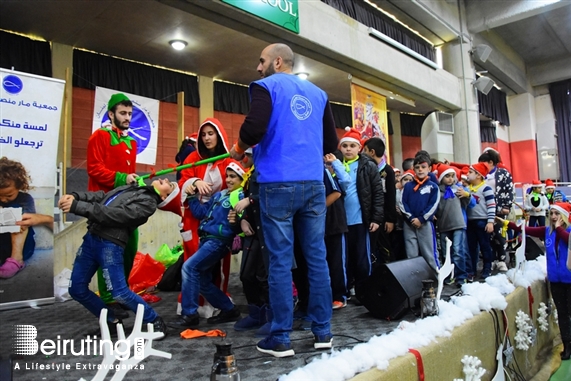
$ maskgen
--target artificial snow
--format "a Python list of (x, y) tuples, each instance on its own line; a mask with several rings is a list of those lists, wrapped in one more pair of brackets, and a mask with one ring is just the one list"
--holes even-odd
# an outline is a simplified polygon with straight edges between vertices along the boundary
[(408, 353), (409, 348), (419, 348), (434, 342), (440, 337), (449, 337), (455, 327), (462, 325), (465, 321), (484, 311), (489, 311), (493, 308), (503, 310), (508, 306), (505, 296), (512, 292), (517, 286), (528, 287), (535, 281), (544, 280), (546, 276), (546, 264), (544, 256), (539, 256), (537, 260), (524, 262), (519, 270), (512, 269), (506, 274), (501, 274), (487, 278), (485, 283), (474, 283), (462, 285), (463, 296), (453, 296), (449, 302), (438, 300), (439, 314), (412, 322), (402, 321), (394, 331), (380, 336), (373, 336), (368, 342), (355, 345), (352, 349), (346, 349), (339, 351), (333, 349), (331, 354), (325, 353), (316, 358), (312, 362), (285, 375), (280, 376), (279, 381), (298, 381), (302, 380), (321, 381), (342, 381), (350, 379), (357, 374), (373, 368), (384, 370), (388, 368), (390, 360)]

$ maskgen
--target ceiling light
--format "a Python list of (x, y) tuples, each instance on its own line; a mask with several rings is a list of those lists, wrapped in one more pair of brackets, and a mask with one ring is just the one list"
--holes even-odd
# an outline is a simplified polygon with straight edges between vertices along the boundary
[(307, 79), (309, 75), (308, 73), (301, 72), (299, 73), (294, 74), (297, 75), (301, 80), (305, 80)]
[(177, 50), (181, 50), (185, 48), (188, 45), (186, 41), (180, 40), (172, 40), (168, 42), (172, 47), (173, 49)]

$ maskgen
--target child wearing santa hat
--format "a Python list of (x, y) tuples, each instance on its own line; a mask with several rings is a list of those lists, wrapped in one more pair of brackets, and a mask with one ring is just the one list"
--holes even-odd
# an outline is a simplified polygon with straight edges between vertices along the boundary
[(545, 182), (545, 194), (547, 198), (550, 205), (555, 203), (562, 202), (569, 202), (565, 194), (564, 194), (560, 191), (556, 189), (555, 185), (551, 179), (547, 179)]
[(530, 218), (529, 219), (528, 226), (532, 227), (537, 226), (545, 226), (546, 211), (548, 210), (549, 206), (549, 202), (543, 191), (545, 185), (539, 181), (533, 180), (531, 188), (531, 192), (525, 196), (524, 205), (525, 210), (529, 213)]
[(454, 276), (456, 285), (461, 286), (465, 281), (467, 277), (466, 270), (466, 262), (468, 259), (468, 251), (466, 233), (466, 210), (473, 199), (468, 191), (462, 187), (461, 183), (458, 183), (457, 176), (460, 171), (450, 166), (443, 164), (438, 164), (436, 168), (436, 174), (438, 178), (440, 191), (440, 200), (436, 214), (438, 225), (438, 231), (440, 232), (441, 248), (444, 258), (446, 249), (446, 237), (452, 242), (451, 251), (451, 258), (454, 264)]
[[(76, 192), (63, 196), (59, 201), (58, 205), (63, 212), (69, 212), (88, 218), (88, 231), (78, 252), (71, 275), (69, 291), (70, 296), (80, 303), (98, 318), (102, 310), (107, 307), (103, 300), (87, 288), (98, 267), (102, 269), (103, 275), (113, 298), (136, 313), (138, 304), (144, 305), (143, 323), (153, 323), (153, 331), (167, 334), (167, 328), (161, 317), (138, 295), (129, 289), (124, 273), (123, 258), (125, 247), (132, 231), (144, 223), (153, 215), (157, 208), (170, 211), (181, 216), (181, 206), (178, 185), (165, 179), (156, 179), (151, 185), (140, 186), (136, 183), (115, 188), (107, 193), (102, 191), (92, 192)], [(122, 322), (115, 315), (113, 310), (108, 310), (107, 321), (111, 332), (116, 332), (116, 325)]]
[(245, 172), (244, 168), (236, 161), (232, 160), (226, 167), (226, 182), (227, 188), (214, 194), (206, 203), (201, 203), (196, 196), (197, 188), (190, 184), (183, 190), (186, 194), (192, 197), (188, 204), (194, 216), (201, 220), (198, 231), (200, 239), (198, 251), (185, 261), (182, 268), (182, 307), (181, 316), (175, 321), (168, 324), (173, 327), (180, 328), (193, 327), (199, 325), (199, 295), (203, 296), (213, 307), (222, 310), (219, 314), (207, 319), (208, 324), (216, 324), (234, 321), (240, 319), (240, 312), (227, 295), (212, 283), (212, 267), (228, 254), (229, 249), (236, 234), (241, 232), (240, 221), (232, 207), (230, 198), (233, 191), (239, 191), (239, 199), (243, 199), (243, 194), (240, 188)]
[(468, 220), (467, 229), (467, 235), (469, 255), (469, 260), (467, 264), (468, 281), (472, 281), (476, 277), (480, 250), (482, 252), (483, 258), (483, 269), (480, 278), (485, 279), (491, 275), (491, 268), (493, 260), (493, 254), (490, 240), (491, 236), (494, 231), (494, 224), (496, 213), (496, 206), (494, 192), (492, 188), (485, 183), (485, 179), (488, 173), (488, 167), (482, 162), (478, 162), (470, 167), (468, 174), (469, 188), (470, 195), (475, 199), (475, 205), (467, 210), (467, 216)]
[(344, 136), (340, 139), (339, 148), (343, 156), (342, 162), (332, 154), (327, 154), (324, 159), (325, 163), (332, 165), (341, 187), (345, 194), (344, 199), (348, 230), (346, 235), (348, 288), (349, 290), (353, 277), (357, 299), (362, 300), (363, 286), (371, 273), (372, 267), (369, 248), (371, 247), (371, 234), (375, 233), (384, 220), (384, 194), (381, 180), (376, 163), (369, 156), (359, 154), (362, 146), (360, 132), (354, 128), (347, 127)]
[[(545, 249), (547, 269), (547, 277), (553, 299), (557, 308), (559, 327), (564, 348), (561, 354), (561, 360), (569, 360), (571, 355), (571, 256), (569, 243), (571, 228), (569, 221), (571, 210), (571, 204), (567, 203), (556, 203), (550, 206), (549, 221), (549, 225), (540, 227), (526, 227), (526, 234), (544, 240), (545, 244)], [(496, 219), (517, 232), (521, 232), (521, 227), (512, 222), (498, 218)]]

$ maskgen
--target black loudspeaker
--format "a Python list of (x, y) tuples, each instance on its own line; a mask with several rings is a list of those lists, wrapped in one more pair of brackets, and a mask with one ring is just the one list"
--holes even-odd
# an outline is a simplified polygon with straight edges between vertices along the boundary
[(374, 317), (390, 320), (398, 319), (420, 299), (422, 292), (422, 280), (429, 279), (437, 281), (437, 276), (435, 272), (427, 263), (423, 257), (419, 257), (403, 260), (381, 265), (374, 269), (371, 275), (361, 288), (361, 290), (356, 290), (358, 298)]
[(526, 235), (526, 248), (525, 252), (526, 260), (535, 260), (539, 256), (545, 254), (545, 248), (543, 243), (540, 239)]

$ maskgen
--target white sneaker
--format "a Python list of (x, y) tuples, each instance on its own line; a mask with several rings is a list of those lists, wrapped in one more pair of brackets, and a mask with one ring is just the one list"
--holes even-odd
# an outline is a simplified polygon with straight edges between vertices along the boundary
[(502, 261), (498, 261), (496, 266), (499, 272), (507, 272), (508, 270), (506, 263)]
[(492, 271), (496, 268), (498, 267), (498, 261), (494, 261), (493, 263), (492, 261), (491, 267), (491, 271)]

